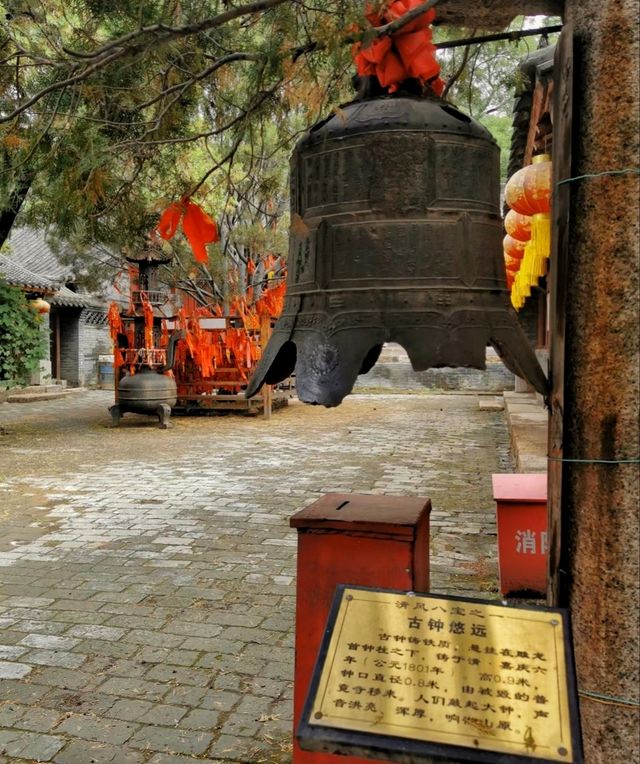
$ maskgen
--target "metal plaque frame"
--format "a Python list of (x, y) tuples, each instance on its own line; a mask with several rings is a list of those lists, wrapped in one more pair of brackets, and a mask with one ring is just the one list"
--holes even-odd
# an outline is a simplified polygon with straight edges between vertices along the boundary
[(538, 606), (512, 606), (497, 600), (474, 599), (450, 595), (408, 593), (404, 591), (340, 584), (336, 589), (323, 638), (312, 676), (296, 736), (302, 750), (355, 756), (402, 764), (462, 764), (468, 762), (483, 764), (557, 764), (557, 760), (523, 754), (503, 753), (490, 750), (478, 750), (470, 747), (431, 742), (353, 729), (343, 729), (315, 724), (311, 718), (341, 605), (346, 591), (353, 590), (393, 595), (414, 596), (418, 599), (452, 601), (472, 605), (489, 605), (507, 610), (532, 611), (555, 614), (562, 620), (567, 699), (569, 712), (569, 725), (573, 756), (566, 759), (567, 764), (583, 764), (583, 756), (575, 666), (571, 636), (570, 612), (566, 609)]

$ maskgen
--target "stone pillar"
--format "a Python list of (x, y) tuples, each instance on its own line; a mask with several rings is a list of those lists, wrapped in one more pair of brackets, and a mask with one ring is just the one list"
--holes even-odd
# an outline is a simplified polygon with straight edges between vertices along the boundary
[(44, 353), (39, 362), (37, 369), (32, 372), (29, 381), (29, 385), (44, 385), (51, 384), (52, 378), (52, 367), (50, 355), (50, 318), (49, 313), (40, 314), (40, 328), (44, 343)]
[[(567, 306), (565, 374), (564, 459), (624, 460), (637, 458), (640, 450), (638, 423), (639, 355), (639, 275), (638, 174), (629, 174), (577, 180), (572, 184), (571, 229), (569, 235), (569, 286)], [(614, 698), (608, 705), (584, 694), (580, 699), (586, 764), (621, 764), (639, 760), (638, 710), (615, 699), (638, 700), (640, 655), (638, 639), (639, 617), (639, 522), (639, 464), (565, 463), (562, 512), (565, 518), (567, 589), (564, 593), (571, 608), (579, 690)], [(575, 54), (573, 176), (638, 167), (639, 75), (638, 0), (566, 0), (566, 19), (575, 25)]]

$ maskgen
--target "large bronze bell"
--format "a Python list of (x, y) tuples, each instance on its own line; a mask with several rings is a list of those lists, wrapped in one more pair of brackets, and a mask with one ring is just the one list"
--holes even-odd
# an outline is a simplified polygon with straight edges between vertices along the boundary
[(485, 368), (485, 347), (491, 343), (509, 370), (529, 381), (538, 392), (546, 394), (547, 380), (509, 302), (501, 244), (503, 234), (499, 208), (499, 149), (487, 129), (441, 99), (399, 95), (351, 102), (311, 129), (296, 146), (291, 162), (291, 230), (287, 294), (284, 309), (246, 393), (249, 398), (265, 383), (273, 384), (296, 372), (297, 395), (305, 402), (335, 407), (351, 391), (358, 375), (371, 370), (384, 342), (394, 341), (405, 347), (415, 371), (442, 366)]

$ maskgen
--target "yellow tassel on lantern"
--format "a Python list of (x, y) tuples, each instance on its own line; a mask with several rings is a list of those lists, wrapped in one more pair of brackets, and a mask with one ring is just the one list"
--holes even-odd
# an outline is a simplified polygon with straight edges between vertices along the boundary
[(551, 159), (549, 155), (542, 154), (534, 157), (530, 166), (527, 171), (524, 183), (526, 194), (538, 211), (531, 216), (531, 236), (530, 243), (533, 260), (531, 266), (532, 272), (537, 278), (543, 276), (546, 272), (546, 260), (550, 257), (551, 247), (551, 217), (550, 213), (551, 197)]
[(551, 245), (551, 215), (548, 213), (538, 213), (532, 216), (532, 234), (531, 239), (528, 245), (532, 248), (533, 256), (532, 268), (538, 278), (545, 275), (546, 271), (546, 260), (550, 257)]

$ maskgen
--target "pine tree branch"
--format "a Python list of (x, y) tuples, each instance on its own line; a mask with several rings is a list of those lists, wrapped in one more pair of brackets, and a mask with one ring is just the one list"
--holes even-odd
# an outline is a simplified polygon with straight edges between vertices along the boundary
[[(147, 47), (149, 41), (134, 43), (137, 39), (152, 37), (155, 45), (163, 44), (177, 38), (181, 38), (219, 27), (235, 19), (270, 9), (282, 4), (288, 0), (256, 0), (199, 22), (178, 27), (172, 27), (162, 24), (156, 24), (136, 30), (120, 37), (90, 53), (76, 51), (63, 47), (64, 53), (89, 65), (78, 73), (53, 83), (37, 92), (25, 102), (6, 115), (0, 116), (0, 124), (13, 120), (48, 94), (85, 80), (93, 74), (119, 59), (137, 54)], [(71, 65), (71, 71), (76, 70), (80, 65), (79, 61)]]

